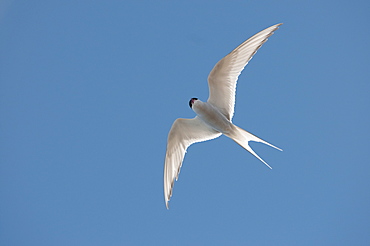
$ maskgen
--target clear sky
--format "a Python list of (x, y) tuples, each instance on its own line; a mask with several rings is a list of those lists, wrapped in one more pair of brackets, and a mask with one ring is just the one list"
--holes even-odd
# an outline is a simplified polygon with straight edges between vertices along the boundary
[[(0, 245), (173, 245), (370, 245), (370, 152), (369, 148), (370, 102), (370, 30), (370, 1), (131, 1), (0, 1)], [(285, 150), (281, 152), (262, 144), (252, 142), (252, 148), (274, 168), (270, 169), (227, 137), (193, 145), (189, 148), (170, 203), (170, 210), (166, 210), (163, 195), (163, 169), (167, 135), (175, 118), (191, 118), (196, 115), (188, 106), (189, 98), (197, 97), (204, 101), (208, 98), (207, 76), (216, 62), (245, 40), (264, 28), (280, 22), (284, 23), (254, 57), (240, 76), (238, 82), (234, 123)]]

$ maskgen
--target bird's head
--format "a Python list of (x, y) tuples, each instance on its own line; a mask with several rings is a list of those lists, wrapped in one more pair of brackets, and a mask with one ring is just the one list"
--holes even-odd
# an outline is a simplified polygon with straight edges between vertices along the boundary
[(190, 109), (191, 108), (192, 108), (193, 105), (196, 100), (198, 100), (198, 98), (191, 98), (189, 102)]

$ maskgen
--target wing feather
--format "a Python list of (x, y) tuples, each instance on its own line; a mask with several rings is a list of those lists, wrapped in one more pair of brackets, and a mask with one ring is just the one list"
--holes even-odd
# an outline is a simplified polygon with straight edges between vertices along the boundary
[(208, 102), (215, 106), (231, 121), (234, 113), (235, 97), (236, 85), (239, 75), (257, 51), (268, 39), (273, 33), (282, 23), (267, 28), (251, 37), (236, 48), (216, 64), (208, 76), (209, 92), (209, 97)]
[(187, 149), (191, 144), (204, 141), (213, 139), (218, 137), (222, 134), (208, 126), (201, 120), (197, 116), (192, 119), (176, 119), (172, 126), (168, 136), (167, 146), (164, 169), (164, 189), (165, 203), (168, 210), (168, 203), (172, 195), (172, 192), (175, 179), (177, 180), (179, 175), (183, 160)]

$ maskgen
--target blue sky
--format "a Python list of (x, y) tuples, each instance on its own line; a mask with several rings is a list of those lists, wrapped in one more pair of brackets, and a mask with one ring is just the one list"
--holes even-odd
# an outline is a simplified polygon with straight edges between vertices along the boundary
[[(5, 1), (0, 3), (0, 245), (177, 245), (369, 245), (370, 185), (369, 141), (370, 71), (368, 66), (370, 56), (369, 1), (102, 1)], [(238, 81), (234, 123), (281, 148), (283, 153), (260, 143), (251, 143), (256, 152), (272, 166), (271, 170), (231, 140), (223, 136), (209, 142), (192, 145), (188, 150), (170, 205), (170, 210), (166, 210), (163, 197), (163, 165), (168, 131), (176, 118), (192, 118), (195, 114), (188, 106), (189, 99), (195, 96), (205, 101), (208, 97), (207, 77), (214, 64), (242, 42), (262, 29), (280, 22), (284, 23), (254, 57), (243, 72)]]

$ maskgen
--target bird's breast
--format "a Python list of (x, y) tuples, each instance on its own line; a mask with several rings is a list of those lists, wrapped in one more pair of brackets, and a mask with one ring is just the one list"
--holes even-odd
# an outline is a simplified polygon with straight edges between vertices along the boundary
[(198, 116), (208, 125), (214, 129), (224, 134), (228, 134), (231, 130), (232, 124), (217, 108), (210, 104), (206, 102), (197, 102), (197, 103), (193, 105), (193, 109)]

